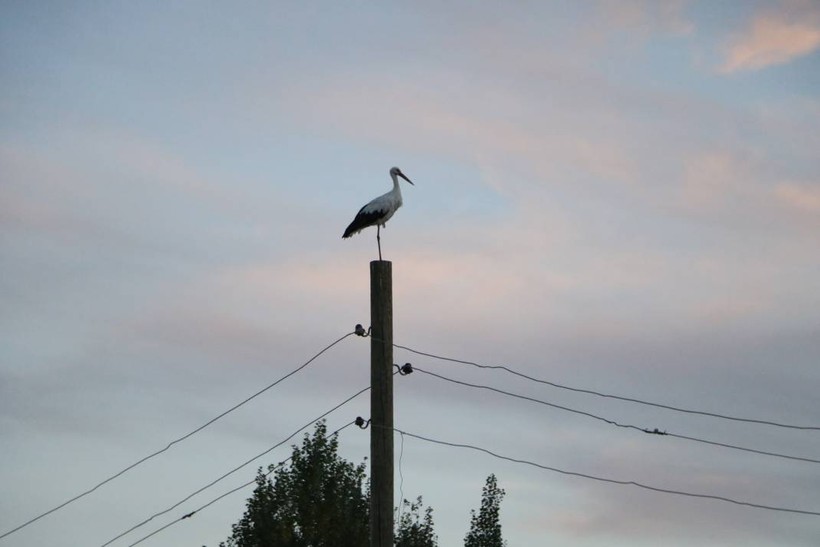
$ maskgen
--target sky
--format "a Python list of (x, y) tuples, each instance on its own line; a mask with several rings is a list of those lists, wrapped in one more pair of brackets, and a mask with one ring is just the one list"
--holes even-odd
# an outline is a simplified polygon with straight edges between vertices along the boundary
[[(554, 383), (695, 410), (802, 426), (820, 427), (820, 29), (820, 3), (811, 1), (289, 2), (5, 2), (0, 3), (0, 274), (0, 534), (54, 507), (206, 422), (292, 370), (369, 318), (369, 262), (378, 256), (372, 228), (346, 241), (339, 237), (362, 204), (390, 189), (389, 168), (398, 165), (416, 186), (403, 185), (404, 205), (381, 233), (383, 257), (393, 263), (394, 341), (420, 351), (512, 369)], [(420, 371), (487, 386), (643, 428), (804, 459), (820, 460), (820, 432), (722, 420), (563, 390), (504, 374), (395, 349), (396, 363), (411, 362), (420, 372), (395, 378), (395, 426), (405, 431), (575, 473), (812, 512), (820, 512), (820, 464), (629, 430), (531, 401), (450, 383)], [(506, 491), (500, 520), (509, 546), (810, 546), (820, 539), (820, 516), (758, 509), (590, 480), (396, 434), (396, 494), (432, 505), (440, 546), (460, 545), (490, 472)], [(5, 538), (0, 545), (100, 545), (286, 438), (369, 383), (369, 340), (351, 335), (293, 376), (203, 430), (90, 494)], [(217, 546), (242, 514), (248, 488), (155, 535), (142, 545)], [(111, 545), (127, 545), (254, 477), (257, 467), (284, 460), (294, 439)], [(351, 427), (339, 435), (340, 454), (357, 463), (368, 456), (369, 432)], [(326, 417), (331, 431), (369, 413), (366, 394)]]

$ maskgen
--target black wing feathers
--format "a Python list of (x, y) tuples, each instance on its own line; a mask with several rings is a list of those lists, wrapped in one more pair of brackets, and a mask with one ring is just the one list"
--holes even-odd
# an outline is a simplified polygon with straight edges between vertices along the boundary
[(343, 238), (348, 238), (364, 228), (377, 224), (384, 216), (384, 211), (378, 210), (376, 211), (364, 212), (365, 206), (359, 212), (351, 223), (346, 229), (342, 237)]

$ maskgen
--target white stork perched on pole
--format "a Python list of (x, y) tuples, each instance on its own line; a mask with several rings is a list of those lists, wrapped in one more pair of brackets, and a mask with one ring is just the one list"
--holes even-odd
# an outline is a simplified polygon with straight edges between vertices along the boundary
[(377, 226), (377, 243), (379, 251), (379, 258), (381, 262), (380, 235), (380, 230), (403, 203), (398, 178), (399, 176), (412, 185), (415, 184), (404, 175), (398, 167), (394, 167), (389, 170), (393, 183), (393, 189), (386, 193), (374, 199), (360, 209), (356, 216), (344, 232), (342, 238), (348, 238), (366, 228), (375, 225)]

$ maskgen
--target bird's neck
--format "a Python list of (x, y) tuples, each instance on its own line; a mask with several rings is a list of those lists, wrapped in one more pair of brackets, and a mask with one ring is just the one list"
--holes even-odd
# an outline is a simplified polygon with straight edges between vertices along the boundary
[(392, 192), (397, 195), (401, 196), (400, 186), (399, 181), (397, 176), (393, 176), (392, 178), (393, 182), (393, 188)]

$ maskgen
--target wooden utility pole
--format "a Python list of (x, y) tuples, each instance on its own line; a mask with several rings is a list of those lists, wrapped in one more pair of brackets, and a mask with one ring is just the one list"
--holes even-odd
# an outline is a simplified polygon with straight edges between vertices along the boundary
[(370, 448), (371, 460), (370, 543), (370, 547), (393, 547), (393, 500), (394, 490), (393, 467), (393, 353), (392, 296), (392, 262), (379, 260), (370, 262), (371, 300), (371, 440)]

